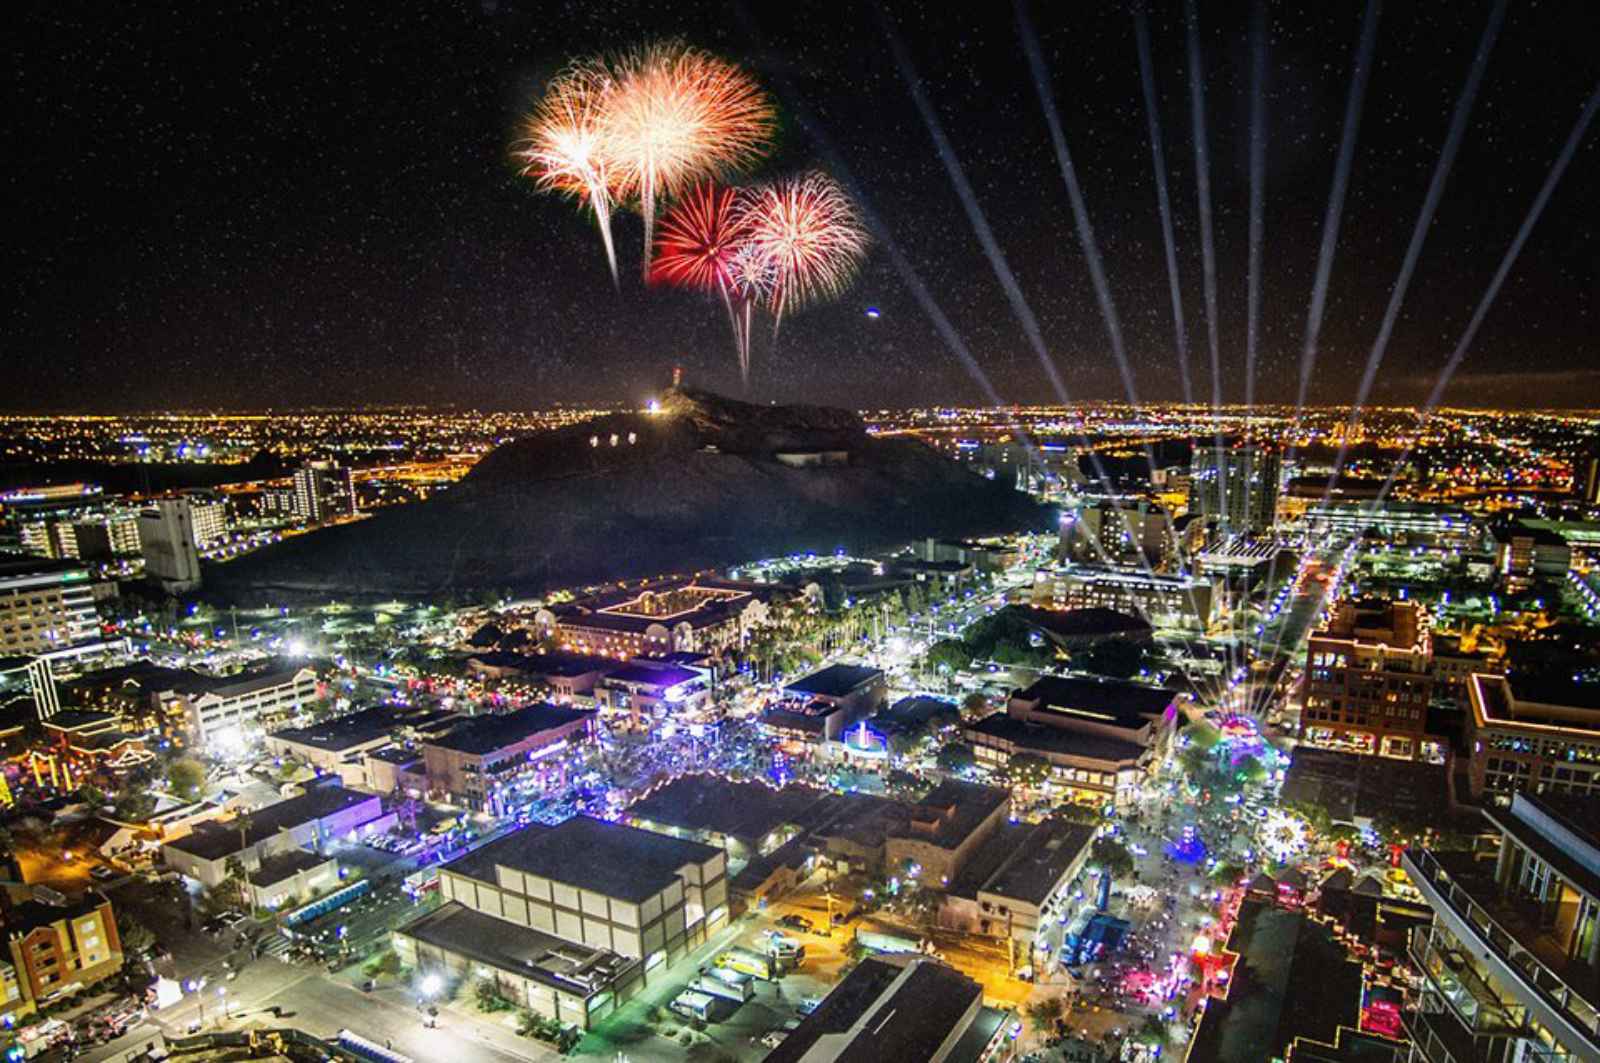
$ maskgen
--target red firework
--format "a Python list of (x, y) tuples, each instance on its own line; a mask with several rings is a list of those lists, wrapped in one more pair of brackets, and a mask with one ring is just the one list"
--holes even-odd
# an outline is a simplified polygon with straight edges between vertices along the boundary
[(725, 293), (733, 286), (732, 265), (736, 254), (744, 244), (747, 226), (741, 212), (736, 209), (739, 196), (737, 190), (702, 182), (682, 197), (662, 219), (657, 230), (655, 250), (650, 269), (650, 281), (705, 292)]

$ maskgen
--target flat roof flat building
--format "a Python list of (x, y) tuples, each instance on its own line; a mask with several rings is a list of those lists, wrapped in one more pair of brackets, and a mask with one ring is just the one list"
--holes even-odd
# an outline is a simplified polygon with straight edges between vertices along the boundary
[(555, 827), (527, 826), (439, 869), (443, 908), (395, 931), (396, 949), (410, 965), (462, 974), (489, 968), (504, 994), (538, 1014), (587, 1028), (644, 987), (666, 977), (668, 968), (728, 920), (726, 856), (719, 848), (579, 815)]

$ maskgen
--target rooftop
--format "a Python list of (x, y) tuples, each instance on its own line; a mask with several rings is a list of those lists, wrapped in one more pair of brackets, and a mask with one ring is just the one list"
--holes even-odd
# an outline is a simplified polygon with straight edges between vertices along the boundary
[(1026, 689), (1013, 694), (1013, 699), (1040, 703), (1040, 710), (1073, 715), (1090, 715), (1100, 722), (1130, 729), (1143, 728), (1150, 717), (1163, 713), (1177, 696), (1175, 690), (1123, 681), (1059, 676), (1043, 676)]
[(294, 849), (270, 857), (263, 861), (258, 869), (249, 874), (249, 880), (253, 885), (263, 888), (269, 888), (299, 873), (312, 870), (334, 861), (333, 857), (325, 856), (299, 849)]
[(399, 929), (395, 932), (500, 969), (586, 998), (608, 987), (639, 962), (603, 949), (593, 948), (475, 911), (453, 900)]
[(89, 890), (64, 905), (54, 905), (35, 900), (30, 900), (14, 905), (6, 915), (4, 927), (8, 934), (26, 934), (37, 928), (51, 925), (61, 920), (74, 918), (85, 915), (109, 904), (108, 900), (97, 891)]
[(959, 972), (929, 959), (913, 959), (904, 967), (879, 959), (864, 959), (766, 1058), (766, 1063), (787, 1063), (833, 1061), (840, 1063), (871, 1063), (933, 1059), (953, 1033), (963, 1032), (967, 1017), (981, 1004), (982, 987)]
[(528, 825), (444, 866), (452, 872), (481, 881), (495, 882), (498, 865), (627, 901), (640, 902), (664, 890), (678, 878), (678, 870), (690, 864), (708, 862), (722, 853), (717, 848), (637, 828), (611, 823), (579, 815), (553, 827)]
[(429, 740), (429, 745), (462, 753), (479, 755), (491, 753), (517, 743), (541, 732), (555, 730), (595, 715), (592, 711), (572, 709), (545, 704), (532, 706), (509, 713), (468, 718), (445, 735)]
[(62, 731), (78, 731), (88, 729), (104, 729), (114, 726), (118, 719), (115, 713), (86, 710), (67, 709), (58, 712), (42, 722), (45, 727)]
[(1052, 635), (1062, 638), (1082, 638), (1117, 635), (1139, 639), (1148, 638), (1152, 631), (1151, 625), (1142, 618), (1106, 608), (1097, 607), (1068, 610), (1055, 610), (1026, 606), (1013, 606), (1028, 622)]
[(1285, 1048), (1298, 1037), (1333, 1043), (1340, 1025), (1357, 1025), (1362, 985), (1361, 965), (1348, 960), (1327, 929), (1308, 921), (1302, 913), (1285, 911), (1248, 900), (1241, 905), (1238, 920), (1228, 940), (1228, 949), (1239, 956), (1228, 997), (1209, 1004), (1186, 1059), (1195, 1063), (1251, 1063), (1284, 1057)]
[(345, 750), (386, 738), (392, 730), (403, 722), (391, 708), (380, 706), (334, 719), (305, 728), (292, 728), (273, 732), (270, 739), (336, 752)]
[(662, 663), (658, 664), (642, 661), (636, 661), (607, 672), (604, 681), (670, 687), (702, 678), (701, 673), (678, 665)]
[(1009, 743), (1021, 749), (1074, 756), (1111, 763), (1134, 762), (1146, 752), (1145, 746), (1137, 742), (1027, 722), (1010, 716), (1004, 712), (998, 712), (968, 726), (966, 730)]
[(760, 783), (729, 781), (713, 775), (694, 774), (681, 776), (629, 806), (628, 815), (656, 823), (688, 830), (707, 831), (748, 842), (756, 842), (786, 823), (800, 824), (808, 811), (814, 809), (826, 794), (823, 790), (793, 785), (778, 790)]
[[(376, 795), (357, 792), (337, 785), (312, 783), (303, 794), (260, 809), (246, 818), (245, 847), (252, 846), (277, 833), (328, 817), (367, 802), (382, 804)], [(194, 833), (166, 844), (173, 848), (205, 860), (223, 859), (241, 851), (239, 821), (235, 820), (225, 824), (206, 822), (196, 825)]]
[(1004, 864), (997, 873), (981, 887), (984, 891), (1019, 900), (1038, 906), (1044, 903), (1065, 874), (1092, 843), (1095, 831), (1094, 827), (1057, 820), (1046, 820), (1032, 827), (1015, 851), (1015, 858)]
[(863, 666), (844, 664), (834, 664), (813, 673), (786, 686), (785, 691), (789, 693), (819, 697), (843, 698), (882, 678), (884, 674), (879, 669)]

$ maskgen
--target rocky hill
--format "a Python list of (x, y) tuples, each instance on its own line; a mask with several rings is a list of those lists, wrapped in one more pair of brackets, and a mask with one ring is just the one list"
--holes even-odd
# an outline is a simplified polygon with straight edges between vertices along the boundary
[(290, 595), (355, 597), (463, 593), (508, 587), (521, 592), (697, 569), (804, 550), (877, 549), (928, 536), (953, 537), (1046, 526), (1048, 512), (1008, 485), (983, 479), (913, 439), (873, 439), (850, 411), (808, 406), (757, 406), (686, 389), (668, 394), (658, 414), (618, 414), (506, 444), (490, 453), (457, 486), (422, 503), (387, 510), (359, 523), (300, 536), (206, 573), (207, 591), (228, 599), (278, 601)]

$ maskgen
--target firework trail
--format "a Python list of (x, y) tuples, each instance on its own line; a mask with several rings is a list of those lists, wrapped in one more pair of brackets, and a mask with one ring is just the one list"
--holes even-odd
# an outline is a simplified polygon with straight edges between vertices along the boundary
[(605, 154), (611, 160), (612, 194), (617, 199), (637, 199), (644, 222), (644, 275), (648, 279), (658, 203), (681, 192), (696, 181), (745, 169), (762, 156), (774, 130), (775, 114), (770, 100), (751, 77), (735, 65), (677, 42), (650, 45), (619, 57), (613, 64), (614, 87), (600, 112), (600, 132)]
[(706, 182), (695, 186), (663, 217), (657, 230), (655, 252), (649, 275), (650, 281), (717, 295), (726, 308), (735, 338), (742, 378), (748, 386), (750, 313), (753, 304), (766, 295), (770, 286), (771, 270), (749, 242), (749, 215), (739, 208), (740, 192)]
[(868, 246), (868, 237), (853, 202), (836, 181), (822, 172), (808, 172), (758, 187), (746, 198), (741, 214), (749, 229), (749, 241), (755, 255), (771, 272), (771, 288), (766, 300), (773, 314), (775, 333), (784, 315), (813, 302), (837, 296), (849, 285)]
[(512, 150), (522, 165), (521, 173), (534, 179), (539, 189), (573, 196), (593, 209), (614, 284), (619, 278), (611, 228), (612, 196), (612, 168), (601, 130), (602, 118), (613, 83), (603, 67), (591, 62), (576, 64), (552, 80), (542, 100), (525, 122), (524, 137)]

